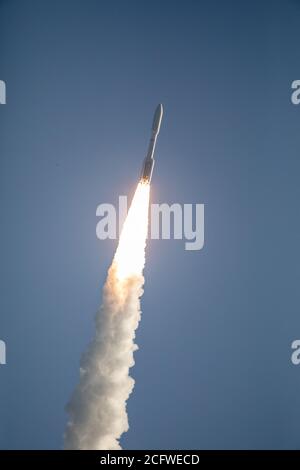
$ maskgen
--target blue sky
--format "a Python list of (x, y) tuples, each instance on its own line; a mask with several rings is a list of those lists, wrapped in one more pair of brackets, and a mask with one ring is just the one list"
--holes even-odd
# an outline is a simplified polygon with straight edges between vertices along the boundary
[(147, 148), (153, 110), (160, 101), (166, 110), (158, 142), (151, 202), (205, 203), (205, 246), (200, 252), (185, 252), (183, 241), (152, 241), (148, 244), (142, 319), (137, 336), (139, 349), (132, 374), (137, 382), (128, 404), (130, 430), (121, 440), (125, 449), (196, 448), (299, 448), (300, 407), (299, 403), (300, 369), (290, 363), (291, 341), (300, 338), (299, 295), (299, 184), (300, 108), (291, 104), (291, 82), (299, 78), (299, 1), (153, 1), (1, 0), (0, 5), (0, 78), (7, 83), (7, 104), (0, 107), (1, 254), (0, 339), (7, 341), (7, 365), (0, 368), (0, 448), (61, 448), (66, 416), (64, 407), (78, 379), (79, 359), (93, 335), (93, 319), (101, 300), (101, 289), (117, 242), (99, 241), (96, 237), (96, 206), (103, 202), (116, 203), (120, 194), (132, 195)]

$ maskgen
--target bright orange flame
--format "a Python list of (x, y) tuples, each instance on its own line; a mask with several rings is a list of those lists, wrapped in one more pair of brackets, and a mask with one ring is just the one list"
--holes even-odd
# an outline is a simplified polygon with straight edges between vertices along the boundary
[(149, 183), (140, 182), (138, 185), (120, 235), (119, 243), (115, 254), (114, 261), (116, 268), (117, 276), (120, 280), (124, 280), (132, 276), (141, 275), (145, 264), (145, 250), (148, 227), (148, 212), (150, 192), (150, 187)]

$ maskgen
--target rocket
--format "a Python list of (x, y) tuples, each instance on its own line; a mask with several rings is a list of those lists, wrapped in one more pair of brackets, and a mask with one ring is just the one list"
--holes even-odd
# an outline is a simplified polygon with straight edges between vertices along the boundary
[(144, 160), (141, 175), (141, 181), (146, 182), (150, 184), (151, 182), (152, 175), (155, 161), (153, 157), (155, 149), (157, 137), (159, 133), (162, 118), (163, 114), (163, 109), (162, 104), (159, 104), (156, 109), (154, 115), (152, 127), (152, 132), (149, 145), (147, 154)]

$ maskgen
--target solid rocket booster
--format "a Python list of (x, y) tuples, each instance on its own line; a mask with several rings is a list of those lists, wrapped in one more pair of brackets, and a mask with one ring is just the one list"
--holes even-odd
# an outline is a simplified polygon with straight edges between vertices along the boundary
[(147, 154), (144, 160), (141, 174), (141, 178), (144, 182), (151, 183), (151, 180), (155, 161), (153, 157), (155, 149), (157, 137), (159, 133), (162, 118), (163, 114), (163, 109), (162, 104), (159, 104), (156, 109), (154, 115), (152, 127), (152, 133), (149, 145)]

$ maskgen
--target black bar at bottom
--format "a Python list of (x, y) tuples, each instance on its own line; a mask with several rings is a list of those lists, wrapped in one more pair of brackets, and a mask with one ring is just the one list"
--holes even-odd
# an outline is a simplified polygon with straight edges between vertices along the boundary
[(120, 465), (126, 468), (135, 468), (139, 466), (156, 465), (177, 465), (200, 466), (204, 464), (216, 465), (221, 468), (227, 464), (268, 464), (274, 461), (277, 465), (281, 463), (286, 465), (287, 462), (300, 462), (300, 451), (266, 451), (262, 450), (236, 451), (223, 451), (175, 450), (123, 451), (63, 451), (19, 450), (13, 451), (9, 450), (0, 451), (0, 465), (4, 463), (27, 464), (38, 463), (39, 465), (46, 464), (64, 464), (68, 465), (73, 464), (85, 467), (86, 465), (100, 467), (104, 465)]

